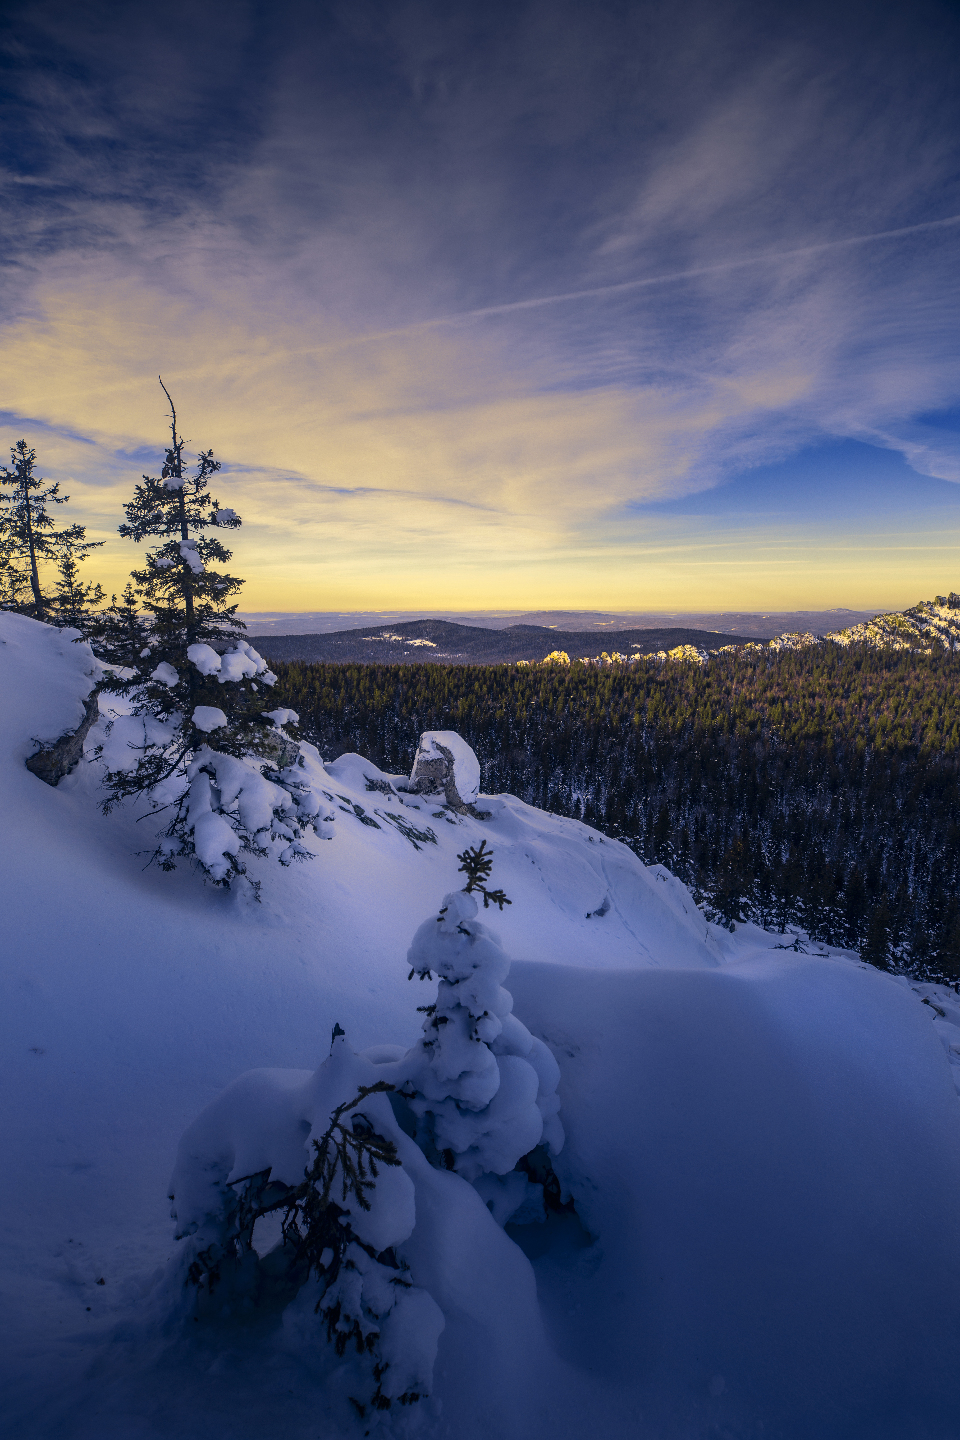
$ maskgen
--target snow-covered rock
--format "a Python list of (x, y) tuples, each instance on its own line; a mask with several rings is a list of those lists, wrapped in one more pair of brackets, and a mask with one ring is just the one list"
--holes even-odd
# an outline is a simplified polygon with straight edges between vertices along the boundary
[(960, 648), (960, 596), (937, 596), (933, 601), (922, 601), (904, 611), (881, 614), (868, 621), (828, 634), (825, 638), (843, 646), (861, 643), (878, 649), (899, 650), (917, 649), (929, 654), (941, 650), (951, 651)]
[(447, 804), (457, 811), (462, 812), (475, 805), (479, 793), (480, 773), (479, 761), (471, 748), (455, 731), (432, 731), (421, 734), (411, 774), (411, 782), (420, 793), (443, 795)]

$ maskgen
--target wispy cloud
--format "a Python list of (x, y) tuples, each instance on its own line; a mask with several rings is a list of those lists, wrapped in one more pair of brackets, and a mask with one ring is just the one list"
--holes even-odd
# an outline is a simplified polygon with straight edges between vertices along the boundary
[[(647, 585), (623, 602), (656, 601), (657, 569), (624, 509), (632, 501), (687, 494), (831, 436), (852, 436), (901, 451), (920, 472), (960, 480), (955, 434), (921, 417), (957, 404), (960, 92), (955, 23), (947, 10), (875, 11), (865, 40), (856, 7), (680, 6), (374, 4), (175, 7), (170, 16), (133, 3), (76, 8), (52, 2), (22, 6), (3, 53), (17, 102), (0, 176), (8, 216), (6, 317), (0, 347), (8, 434), (42, 423), (44, 451), (100, 526), (138, 470), (125, 457), (163, 438), (162, 369), (197, 443), (215, 446), (251, 522), (243, 534), (261, 605), (272, 605), (270, 584), (301, 586), (304, 605), (366, 603), (363, 586), (379, 585), (376, 603), (454, 604), (465, 584), (494, 586), (486, 603), (526, 602), (546, 584), (554, 601), (609, 604), (609, 586)], [(102, 552), (120, 571), (122, 546)]]

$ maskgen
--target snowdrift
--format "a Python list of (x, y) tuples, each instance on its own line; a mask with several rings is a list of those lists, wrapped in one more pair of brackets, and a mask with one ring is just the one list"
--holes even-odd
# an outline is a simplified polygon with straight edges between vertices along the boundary
[[(417, 1197), (448, 1239), (420, 1262), (444, 1315), (432, 1399), (382, 1423), (428, 1436), (611, 1436), (956, 1437), (960, 1422), (951, 1376), (960, 1332), (960, 1111), (951, 1062), (960, 1060), (960, 1009), (842, 956), (789, 954), (782, 938), (747, 928), (731, 936), (707, 924), (680, 883), (583, 825), (538, 812), (510, 797), (477, 797), (477, 816), (403, 789), (357, 755), (319, 766), (337, 820), (312, 861), (286, 870), (253, 861), (264, 904), (246, 907), (185, 869), (167, 876), (146, 865), (153, 837), (133, 813), (98, 814), (96, 764), (84, 764), (52, 789), (25, 769), (25, 757), (79, 723), (95, 670), (87, 648), (19, 616), (0, 619), (0, 785), (4, 884), (3, 1145), (8, 1167), (1, 1259), (7, 1433), (33, 1437), (341, 1436), (364, 1431), (330, 1402), (335, 1364), (305, 1313), (237, 1315), (189, 1335), (161, 1324), (160, 1295), (178, 1253), (166, 1195), (180, 1136), (243, 1073), (266, 1066), (301, 1084), (326, 1058), (335, 1021), (356, 1050), (414, 1045), (427, 986), (407, 980), (406, 949), (457, 879), (457, 853), (485, 838), (512, 906), (484, 918), (515, 962), (507, 980), (517, 1016), (556, 1056), (565, 1144), (554, 1164), (577, 1209), (503, 1230), (465, 1180), (424, 1166)], [(452, 1182), (471, 1208), (469, 1223), (449, 1222)]]
[(600, 1375), (622, 1397), (621, 1422), (632, 1413), (624, 1390), (659, 1434), (894, 1436), (957, 1433), (957, 1400), (943, 1380), (960, 1333), (958, 1295), (960, 1164), (957, 1095), (937, 1037), (913, 993), (847, 962), (767, 952), (711, 972), (684, 970), (601, 973), (515, 963), (510, 979), (518, 1011), (558, 1056), (567, 1144), (556, 1162), (589, 1232), (600, 1237), (596, 1252), (582, 1251), (579, 1270), (543, 1254), (537, 1272), (554, 1343), (568, 1362)]

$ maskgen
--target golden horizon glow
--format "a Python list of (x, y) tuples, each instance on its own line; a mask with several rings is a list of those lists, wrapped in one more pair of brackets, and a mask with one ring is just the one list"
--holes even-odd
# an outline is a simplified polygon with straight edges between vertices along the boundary
[(717, 429), (800, 400), (812, 382), (790, 362), (777, 373), (746, 373), (700, 388), (629, 390), (615, 384), (578, 392), (536, 391), (537, 375), (513, 376), (495, 337), (417, 329), (353, 344), (330, 324), (261, 324), (227, 292), (201, 307), (127, 281), (107, 284), (94, 274), (40, 290), (33, 314), (5, 328), (0, 364), (8, 410), (32, 419), (3, 427), (9, 444), (22, 433), (38, 449), (40, 472), (61, 480), (73, 499), (69, 513), (106, 544), (85, 567), (110, 592), (119, 591), (138, 556), (115, 532), (141, 471), (157, 472), (167, 424), (158, 371), (173, 393), (183, 431), (197, 448), (212, 447), (225, 466), (213, 489), (244, 518), (231, 568), (245, 579), (244, 610), (501, 609), (703, 610), (868, 608), (882, 594), (896, 607), (947, 585), (956, 554), (957, 532), (904, 534), (855, 528), (827, 537), (814, 524), (729, 527), (629, 511), (631, 504), (674, 498), (697, 490), (699, 462)]

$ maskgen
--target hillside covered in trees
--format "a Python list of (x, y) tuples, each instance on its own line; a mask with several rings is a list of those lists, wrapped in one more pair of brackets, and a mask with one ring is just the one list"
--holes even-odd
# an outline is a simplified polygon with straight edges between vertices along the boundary
[(299, 711), (302, 731), (328, 758), (355, 749), (391, 772), (408, 772), (419, 732), (440, 726), (457, 729), (480, 756), (486, 793), (510, 792), (546, 810), (577, 817), (630, 845), (646, 863), (664, 863), (690, 885), (707, 911), (731, 926), (746, 918), (776, 929), (794, 923), (816, 940), (858, 948), (874, 965), (903, 965), (920, 976), (960, 980), (960, 841), (958, 775), (960, 764), (960, 656), (824, 644), (801, 651), (738, 651), (714, 657), (709, 665), (657, 664), (558, 667), (278, 664), (280, 701)]
[(748, 643), (749, 636), (687, 627), (606, 629), (602, 632), (518, 623), (501, 628), (455, 623), (441, 619), (425, 619), (324, 633), (277, 635), (251, 634), (251, 642), (271, 661), (302, 661), (318, 663), (371, 663), (389, 664), (434, 663), (467, 665), (489, 665), (521, 661), (540, 662), (558, 649), (578, 658), (594, 658), (600, 644), (632, 658), (683, 645), (695, 646), (707, 653), (730, 643)]

